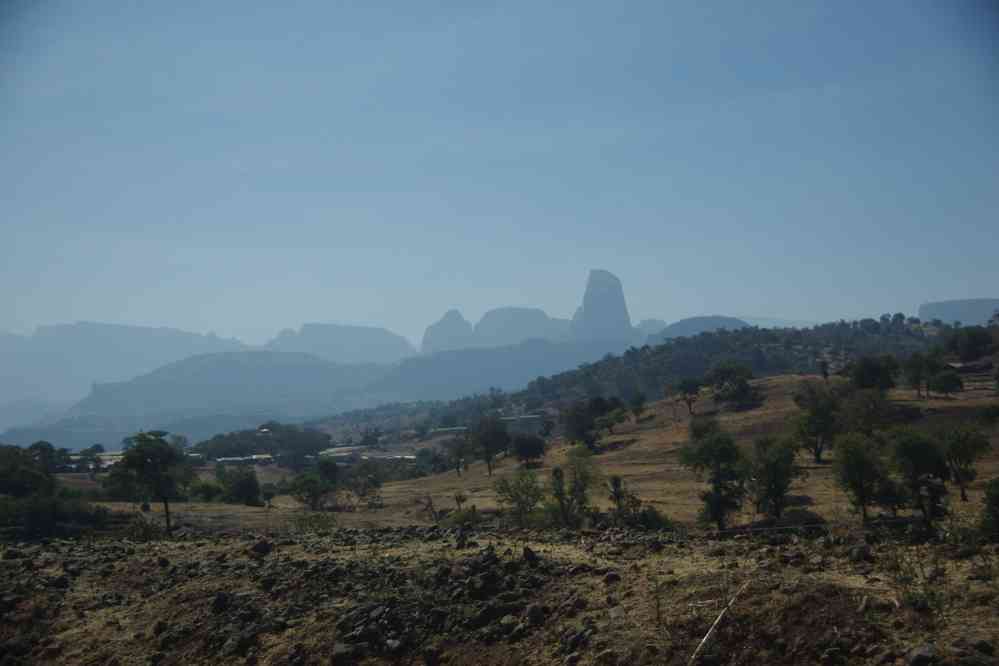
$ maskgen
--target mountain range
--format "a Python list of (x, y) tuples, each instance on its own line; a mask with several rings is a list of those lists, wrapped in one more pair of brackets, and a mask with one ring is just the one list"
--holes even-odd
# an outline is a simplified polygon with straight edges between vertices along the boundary
[(671, 323), (651, 318), (632, 325), (620, 279), (605, 270), (590, 272), (581, 304), (572, 319), (558, 319), (535, 307), (503, 307), (490, 310), (473, 326), (455, 309), (427, 328), (419, 353), (405, 338), (378, 327), (312, 323), (284, 331), (258, 349), (239, 341), (169, 329), (85, 322), (41, 327), (31, 336), (0, 334), (0, 429), (0, 441), (24, 445), (43, 438), (62, 446), (80, 447), (99, 442), (112, 445), (137, 429), (161, 428), (197, 439), (234, 428), (249, 427), (268, 419), (301, 420), (392, 401), (454, 398), (494, 388), (518, 389), (539, 376), (554, 374), (629, 348), (722, 328), (733, 329), (763, 322), (722, 316), (695, 317)]

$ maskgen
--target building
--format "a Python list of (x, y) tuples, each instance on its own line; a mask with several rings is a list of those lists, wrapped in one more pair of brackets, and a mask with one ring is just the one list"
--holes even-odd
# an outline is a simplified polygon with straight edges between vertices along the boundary
[(522, 435), (541, 436), (544, 428), (545, 417), (541, 415), (523, 415), (515, 416), (501, 417), (500, 421), (504, 424), (507, 430), (510, 435)]

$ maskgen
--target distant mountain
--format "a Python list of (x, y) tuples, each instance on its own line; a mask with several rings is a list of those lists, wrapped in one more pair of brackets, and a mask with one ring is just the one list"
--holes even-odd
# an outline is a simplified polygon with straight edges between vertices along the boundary
[(800, 320), (764, 317), (747, 317), (743, 316), (738, 318), (750, 325), (762, 328), (811, 328), (823, 322), (807, 320)]
[(33, 425), (55, 420), (62, 416), (67, 409), (71, 407), (72, 402), (54, 402), (39, 398), (23, 398), (0, 404), (0, 431), (17, 426)]
[(713, 332), (721, 329), (734, 330), (750, 326), (745, 321), (736, 318), (717, 315), (711, 316), (698, 316), (680, 320), (669, 325), (659, 333), (650, 337), (649, 344), (660, 344), (665, 341), (673, 338), (694, 336), (704, 332)]
[(605, 341), (575, 342), (556, 342), (534, 339), (513, 346), (451, 350), (405, 360), (388, 371), (381, 379), (369, 386), (366, 392), (369, 404), (414, 400), (454, 399), (469, 394), (488, 391), (492, 387), (508, 390), (521, 388), (537, 377), (561, 372), (598, 359), (612, 351), (621, 352), (625, 347), (624, 343), (611, 350)]
[(551, 317), (542, 309), (530, 307), (502, 307), (489, 310), (473, 328), (458, 310), (450, 310), (438, 321), (427, 328), (423, 339), (422, 352), (428, 354), (449, 350), (516, 345), (527, 340), (546, 340), (552, 342), (579, 342), (601, 340), (608, 343), (608, 351), (622, 343), (632, 343), (643, 340), (647, 335), (632, 328), (620, 279), (604, 269), (589, 272), (582, 303), (572, 320)]
[(572, 326), (574, 337), (578, 340), (630, 340), (635, 336), (627, 308), (621, 281), (613, 274), (605, 270), (596, 269), (590, 271), (587, 282), (582, 304), (573, 317)]
[(247, 351), (199, 355), (169, 364), (129, 381), (96, 385), (88, 396), (73, 407), (65, 418), (44, 427), (11, 429), (0, 435), (0, 440), (24, 445), (45, 437), (59, 446), (84, 446), (97, 442), (116, 445), (120, 433), (133, 433), (141, 429), (162, 429), (186, 435), (194, 439), (210, 436), (233, 424), (247, 428), (269, 419), (297, 420), (335, 412), (347, 405), (338, 395), (345, 391), (356, 391), (381, 377), (386, 368), (374, 365), (338, 365), (309, 354), (287, 352)]
[(336, 363), (392, 363), (417, 353), (406, 338), (382, 328), (366, 326), (313, 323), (306, 323), (297, 331), (286, 329), (266, 344), (266, 348), (273, 351), (308, 353)]
[(58, 402), (78, 400), (87, 393), (93, 383), (126, 380), (171, 362), (199, 354), (246, 349), (244, 344), (236, 340), (192, 333), (170, 328), (157, 328), (89, 322), (40, 326), (31, 336), (0, 335), (0, 402), (28, 399), (41, 399)]
[(635, 328), (640, 338), (644, 340), (650, 336), (658, 333), (664, 329), (668, 325), (666, 321), (658, 319), (646, 319), (638, 323)]
[(553, 341), (564, 341), (570, 337), (570, 324), (568, 320), (551, 318), (542, 309), (523, 307), (503, 307), (488, 311), (474, 327), (473, 336), (473, 346), (492, 347), (514, 345), (527, 340), (538, 339)]
[(447, 350), (474, 347), (473, 327), (462, 315), (458, 309), (450, 309), (441, 319), (427, 327), (422, 341), (421, 350), (425, 355)]
[(919, 318), (925, 322), (938, 319), (949, 325), (958, 320), (964, 325), (985, 325), (995, 312), (999, 310), (999, 298), (980, 298), (978, 299), (952, 300), (927, 303), (920, 305), (918, 313)]

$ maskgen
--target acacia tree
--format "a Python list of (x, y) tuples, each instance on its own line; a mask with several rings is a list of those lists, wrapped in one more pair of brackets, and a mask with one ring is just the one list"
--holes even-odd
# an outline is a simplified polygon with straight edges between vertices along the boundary
[(487, 465), (488, 476), (492, 476), (495, 458), (509, 447), (510, 437), (503, 422), (494, 417), (486, 417), (480, 420), (473, 434), (475, 444)]
[(922, 513), (925, 523), (930, 526), (937, 517), (945, 514), (944, 499), (947, 493), (944, 483), (950, 476), (950, 469), (942, 448), (924, 433), (910, 428), (898, 428), (892, 434), (892, 456), (894, 464), (904, 483), (915, 508)]
[(521, 469), (513, 477), (500, 479), (494, 486), (499, 503), (509, 508), (515, 523), (522, 526), (526, 524), (531, 514), (541, 501), (544, 495), (544, 489), (539, 482), (536, 474), (529, 470)]
[(798, 418), (795, 424), (795, 434), (803, 448), (812, 453), (816, 464), (821, 464), (823, 451), (831, 444), (834, 436), (839, 432), (838, 412), (840, 403), (838, 396), (831, 390), (814, 382), (804, 382), (794, 397), (794, 401), (803, 412)]
[(836, 457), (833, 468), (834, 477), (839, 485), (847, 494), (854, 507), (860, 511), (863, 523), (867, 523), (868, 517), (867, 510), (869, 506), (878, 503), (879, 491), (883, 490), (888, 475), (883, 459), (878, 455), (876, 442), (861, 433), (850, 433), (838, 437), (836, 441)]
[(958, 426), (941, 433), (940, 437), (944, 454), (951, 477), (960, 489), (962, 502), (968, 501), (966, 490), (968, 484), (975, 479), (976, 475), (975, 465), (978, 460), (991, 450), (991, 444), (987, 436), (978, 429), (967, 426)]
[(166, 441), (167, 432), (162, 431), (138, 432), (130, 438), (130, 447), (125, 452), (120, 463), (123, 472), (133, 477), (136, 484), (147, 492), (151, 498), (163, 503), (167, 536), (172, 535), (172, 528), (169, 501), (178, 495), (180, 488), (188, 483), (193, 475), (192, 471), (183, 452)]
[(680, 462), (699, 475), (705, 475), (710, 488), (700, 495), (703, 502), (702, 519), (714, 522), (720, 531), (724, 529), (728, 514), (738, 510), (741, 506), (744, 495), (745, 464), (740, 450), (731, 436), (724, 432), (716, 431), (698, 440), (689, 442), (680, 449)]
[(902, 366), (902, 371), (908, 385), (916, 390), (918, 398), (923, 398), (922, 387), (926, 377), (926, 357), (920, 352), (915, 352), (909, 358), (905, 360)]
[(537, 436), (529, 435), (517, 435), (513, 440), (513, 449), (516, 456), (525, 466), (529, 465), (534, 461), (543, 457), (545, 452), (545, 443), (543, 439)]
[(701, 383), (698, 379), (692, 378), (687, 378), (680, 381), (676, 387), (681, 399), (687, 406), (689, 415), (694, 416), (694, 411), (693, 406), (699, 398)]
[(558, 512), (559, 522), (568, 527), (577, 527), (582, 523), (583, 515), (589, 503), (589, 490), (598, 477), (590, 451), (583, 446), (578, 446), (569, 451), (565, 467), (555, 466), (552, 471), (550, 491)]
[(754, 448), (748, 464), (746, 485), (757, 511), (779, 520), (787, 504), (788, 493), (793, 482), (807, 473), (795, 463), (795, 446), (790, 442), (776, 440), (772, 438), (759, 438), (754, 443)]

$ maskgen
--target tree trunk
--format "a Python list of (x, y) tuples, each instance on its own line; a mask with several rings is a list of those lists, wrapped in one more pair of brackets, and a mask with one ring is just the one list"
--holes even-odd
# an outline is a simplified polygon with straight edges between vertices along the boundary
[(167, 537), (172, 536), (172, 529), (170, 511), (169, 505), (169, 501), (165, 496), (163, 499), (166, 527)]
[(867, 507), (866, 502), (862, 503), (861, 502), (862, 524), (866, 525), (868, 521)]
[(969, 501), (966, 491), (966, 486), (962, 483), (958, 485), (960, 485), (961, 497), (961, 502), (965, 502)]
[(493, 467), (493, 463), (492, 459), (488, 458), (486, 459), (488, 476), (492, 477)]

